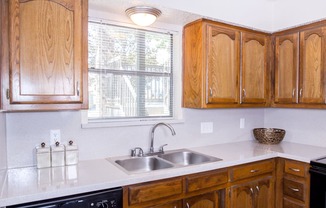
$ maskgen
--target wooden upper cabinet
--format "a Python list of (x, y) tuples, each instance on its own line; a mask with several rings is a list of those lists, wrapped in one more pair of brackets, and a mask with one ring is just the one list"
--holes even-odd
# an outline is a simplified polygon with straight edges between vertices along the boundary
[(206, 108), (206, 98), (205, 86), (206, 79), (205, 78), (205, 71), (204, 54), (203, 35), (204, 31), (202, 22), (197, 22), (189, 25), (184, 28), (183, 37), (183, 100), (183, 106), (190, 108)]
[(274, 88), (275, 95), (274, 100), (275, 103), (287, 104), (298, 103), (298, 71), (299, 63), (299, 33), (296, 33), (284, 35), (280, 35), (275, 37), (275, 70), (274, 75), (275, 79)]
[(300, 70), (299, 93), (299, 102), (305, 104), (325, 104), (325, 72), (326, 64), (325, 66), (326, 58), (325, 60), (326, 52), (326, 27), (319, 27), (319, 28), (307, 30), (300, 32), (300, 47), (301, 45), (300, 54)]
[(50, 110), (67, 109), (78, 109), (87, 107), (87, 19), (88, 1), (80, 0), (11, 0), (9, 3), (9, 47), (10, 51), (9, 70), (9, 103), (7, 107), (10, 110), (33, 110), (46, 109)]
[(268, 102), (269, 89), (269, 85), (268, 58), (268, 37), (264, 35), (257, 34), (245, 32), (242, 35), (242, 40), (241, 51), (242, 49), (241, 58), (242, 62), (241, 93), (241, 103), (251, 103), (264, 104)]
[(207, 25), (207, 49), (208, 53), (207, 58), (207, 77), (208, 83), (206, 93), (207, 99), (207, 103), (239, 103), (239, 44), (240, 38), (238, 31), (230, 30), (225, 29), (210, 25)]
[(183, 68), (183, 106), (191, 108), (213, 108), (236, 107), (246, 107), (267, 106), (269, 99), (269, 88), (270, 82), (269, 78), (268, 65), (269, 35), (257, 32), (242, 28), (206, 20), (199, 20), (185, 26), (184, 31), (183, 49), (184, 53)]

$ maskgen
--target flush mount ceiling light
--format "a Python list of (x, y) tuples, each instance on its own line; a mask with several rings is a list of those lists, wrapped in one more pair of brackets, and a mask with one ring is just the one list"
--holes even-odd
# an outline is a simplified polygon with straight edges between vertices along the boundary
[(140, 26), (148, 26), (154, 23), (157, 18), (157, 17), (161, 15), (161, 11), (155, 8), (146, 6), (137, 6), (129, 8), (125, 11), (126, 13), (134, 23)]

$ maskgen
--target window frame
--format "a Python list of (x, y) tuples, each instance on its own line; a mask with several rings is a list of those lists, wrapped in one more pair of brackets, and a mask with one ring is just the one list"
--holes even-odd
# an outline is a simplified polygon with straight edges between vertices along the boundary
[(129, 126), (148, 125), (152, 125), (159, 122), (180, 123), (184, 122), (182, 114), (181, 102), (182, 94), (182, 27), (178, 26), (168, 26), (164, 25), (164, 29), (160, 28), (146, 27), (146, 28), (133, 25), (125, 23), (106, 20), (93, 18), (89, 18), (89, 22), (99, 22), (101, 21), (107, 24), (125, 27), (163, 33), (169, 33), (173, 35), (172, 62), (172, 79), (173, 87), (172, 91), (173, 107), (173, 115), (168, 117), (160, 117), (128, 118), (106, 119), (88, 119), (88, 110), (81, 110), (81, 124), (82, 128), (99, 128), (108, 127)]

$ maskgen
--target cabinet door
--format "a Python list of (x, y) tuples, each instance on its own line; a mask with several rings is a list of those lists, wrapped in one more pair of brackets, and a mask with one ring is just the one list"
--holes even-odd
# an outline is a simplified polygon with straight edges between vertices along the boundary
[(326, 44), (326, 37), (325, 33), (326, 27), (323, 27), (304, 31), (300, 33), (300, 43), (301, 47), (300, 52), (301, 57), (300, 68), (299, 103), (315, 104), (321, 104), (325, 103), (325, 62), (326, 50), (325, 52)]
[(255, 208), (254, 197), (254, 184), (251, 182), (247, 183), (232, 186), (231, 189), (231, 197), (230, 202), (231, 208)]
[(216, 191), (211, 193), (209, 193), (185, 199), (185, 207), (190, 208), (218, 208), (218, 199)]
[(241, 83), (241, 103), (265, 104), (267, 102), (269, 87), (268, 89), (269, 77), (267, 65), (268, 45), (268, 40), (267, 36), (262, 35), (258, 34), (248, 33), (242, 33), (241, 58), (242, 62), (241, 64), (242, 68)]
[(256, 208), (273, 208), (274, 206), (274, 199), (275, 201), (274, 194), (274, 182), (271, 178), (273, 177), (267, 177), (269, 178), (262, 179), (257, 182), (254, 188), (256, 189), (256, 200), (255, 198), (256, 204)]
[(239, 32), (232, 30), (225, 29), (221, 28), (211, 25), (207, 25), (207, 52), (208, 50), (207, 59), (207, 77), (208, 83), (206, 91), (206, 99), (207, 103), (235, 103), (235, 104), (239, 102), (239, 67)]
[(274, 87), (275, 94), (274, 103), (297, 103), (298, 87), (298, 71), (299, 63), (298, 65), (299, 57), (299, 36), (298, 32), (293, 34), (285, 35), (275, 37), (275, 89)]
[(88, 83), (83, 83), (83, 76), (87, 76), (87, 65), (83, 66), (84, 60), (88, 56), (82, 57), (86, 53), (83, 45), (88, 44), (84, 40), (86, 31), (83, 31), (85, 10), (85, 2), (81, 0), (31, 0), (27, 1), (17, 0), (10, 0), (9, 5), (10, 63), (10, 71), (9, 75), (10, 83), (10, 104), (43, 104), (82, 103), (83, 99), (83, 85)]
[[(1, 32), (0, 37), (0, 111), (3, 108), (2, 103), (2, 76), (1, 69), (3, 66), (3, 51), (4, 47), (2, 41), (3, 43), (3, 35)], [(3, 28), (3, 22), (2, 24), (4, 17), (3, 19), (3, 14), (4, 14), (2, 10), (3, 10), (3, 6), (1, 2), (0, 3), (0, 28)]]
[(170, 202), (165, 204), (153, 206), (147, 207), (148, 208), (183, 208), (182, 205), (182, 201), (173, 201), (175, 202)]

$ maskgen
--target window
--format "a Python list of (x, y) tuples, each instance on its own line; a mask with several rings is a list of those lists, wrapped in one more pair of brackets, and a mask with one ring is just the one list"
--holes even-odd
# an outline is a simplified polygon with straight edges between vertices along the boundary
[(88, 120), (104, 120), (135, 119), (152, 118), (173, 117), (173, 34), (149, 31), (119, 26), (98, 22), (89, 22), (89, 101)]

